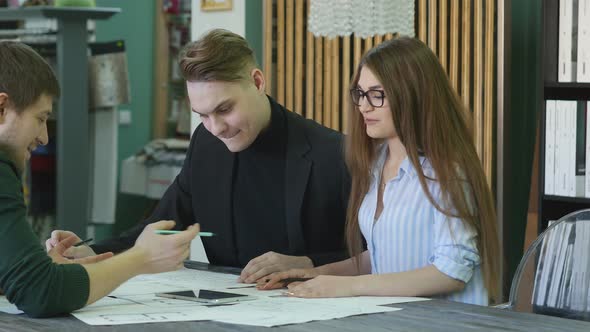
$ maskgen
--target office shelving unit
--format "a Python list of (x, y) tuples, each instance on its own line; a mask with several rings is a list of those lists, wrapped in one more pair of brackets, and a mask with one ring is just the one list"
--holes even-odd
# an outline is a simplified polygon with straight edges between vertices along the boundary
[(546, 229), (549, 220), (556, 220), (567, 214), (581, 209), (590, 207), (590, 198), (549, 195), (544, 194), (545, 180), (545, 169), (546, 109), (545, 100), (590, 100), (590, 83), (564, 82), (558, 82), (558, 55), (559, 1), (555, 0), (544, 0), (543, 5), (543, 59), (542, 66), (543, 76), (542, 93), (543, 99), (540, 104), (540, 133), (539, 156), (539, 195), (538, 199), (539, 211), (538, 229), (539, 233)]
[(56, 19), (58, 28), (56, 50), (57, 48), (57, 74), (61, 87), (62, 94), (57, 112), (57, 202), (56, 219), (58, 228), (73, 231), (81, 237), (85, 237), (89, 218), (89, 185), (90, 181), (89, 160), (88, 74), (88, 42), (87, 21), (108, 19), (113, 15), (120, 12), (120, 8), (53, 7), (42, 6), (36, 7), (0, 9), (0, 21), (14, 21), (32, 18), (39, 18)]

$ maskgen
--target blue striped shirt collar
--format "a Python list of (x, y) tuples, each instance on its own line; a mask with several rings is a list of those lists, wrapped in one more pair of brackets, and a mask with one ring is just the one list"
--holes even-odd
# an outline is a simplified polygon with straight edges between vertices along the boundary
[[(377, 151), (377, 158), (374, 166), (372, 170), (372, 175), (375, 179), (379, 179), (384, 164), (388, 154), (388, 147), (387, 143), (383, 143), (378, 146)], [(406, 174), (407, 174), (413, 177), (417, 176), (416, 170), (410, 161), (408, 156), (406, 156), (400, 165), (399, 177), (401, 177)], [(425, 162), (427, 158), (423, 155), (419, 155), (419, 159), (420, 165), (423, 169), (426, 167), (430, 167), (428, 163)]]

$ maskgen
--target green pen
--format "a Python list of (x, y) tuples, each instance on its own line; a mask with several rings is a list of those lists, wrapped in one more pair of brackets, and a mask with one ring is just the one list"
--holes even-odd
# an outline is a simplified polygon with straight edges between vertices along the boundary
[(92, 239), (94, 238), (88, 238), (88, 239), (81, 241), (73, 245), (75, 247), (77, 247), (88, 243), (94, 240)]
[[(181, 232), (182, 231), (172, 230), (155, 230), (155, 233), (158, 234), (177, 234)], [(199, 232), (198, 236), (203, 237), (211, 237), (215, 235), (214, 233), (210, 232)]]

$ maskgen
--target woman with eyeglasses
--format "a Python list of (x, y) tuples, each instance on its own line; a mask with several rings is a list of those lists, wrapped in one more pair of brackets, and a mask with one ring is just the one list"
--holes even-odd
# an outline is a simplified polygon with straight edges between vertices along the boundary
[(309, 281), (290, 283), (288, 295), (300, 297), (387, 296), (429, 296), (485, 306), (498, 295), (499, 247), (493, 199), (473, 143), (468, 110), (463, 106), (436, 57), (426, 45), (417, 39), (402, 37), (381, 43), (363, 56), (351, 83), (351, 110), (349, 114), (349, 134), (347, 138), (346, 160), (352, 177), (352, 186), (347, 215), (347, 240), (352, 258), (346, 260), (309, 269), (291, 270), (273, 274), (267, 282), (259, 285), (260, 290), (287, 286), (286, 278), (313, 278)]

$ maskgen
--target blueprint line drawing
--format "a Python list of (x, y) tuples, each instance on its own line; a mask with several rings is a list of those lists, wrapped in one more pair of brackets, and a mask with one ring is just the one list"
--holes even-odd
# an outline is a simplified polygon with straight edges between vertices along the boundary
[[(135, 277), (122, 285), (108, 296), (92, 304), (73, 313), (75, 317), (90, 325), (112, 325), (180, 321), (197, 321), (208, 320), (228, 323), (269, 327), (281, 325), (339, 318), (356, 315), (397, 311), (401, 309), (383, 305), (399, 303), (429, 300), (424, 298), (396, 297), (364, 297), (305, 299), (286, 296), (282, 294), (283, 290), (260, 291), (253, 287), (237, 282), (237, 276), (228, 274), (186, 269), (173, 272)], [(155, 293), (200, 289), (215, 290), (254, 296), (254, 300), (224, 305), (213, 305), (191, 301), (158, 297)]]

